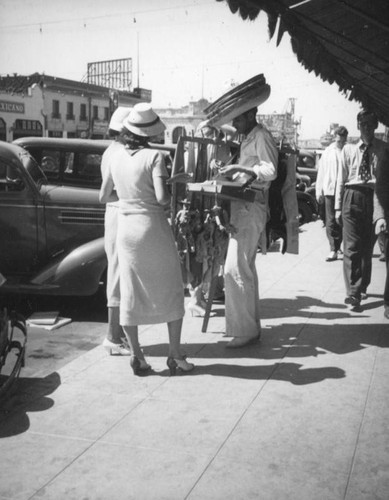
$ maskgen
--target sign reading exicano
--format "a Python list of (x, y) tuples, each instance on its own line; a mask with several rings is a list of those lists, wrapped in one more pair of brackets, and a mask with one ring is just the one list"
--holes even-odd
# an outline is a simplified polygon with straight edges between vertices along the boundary
[(18, 103), (0, 100), (0, 112), (1, 112), (25, 113), (25, 108), (24, 103)]

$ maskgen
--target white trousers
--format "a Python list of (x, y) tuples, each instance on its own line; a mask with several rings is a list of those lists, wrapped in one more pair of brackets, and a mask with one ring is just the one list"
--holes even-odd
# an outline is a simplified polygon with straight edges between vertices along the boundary
[(260, 330), (258, 279), (255, 263), (260, 236), (266, 225), (268, 208), (267, 199), (267, 193), (258, 192), (254, 203), (248, 203), (240, 201), (231, 201), (231, 223), (238, 231), (230, 236), (225, 266), (225, 300), (226, 334), (235, 337), (256, 337)]

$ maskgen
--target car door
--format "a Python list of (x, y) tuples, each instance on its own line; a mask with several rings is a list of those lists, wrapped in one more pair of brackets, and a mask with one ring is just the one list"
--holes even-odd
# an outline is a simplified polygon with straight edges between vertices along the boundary
[(0, 151), (0, 272), (10, 281), (16, 280), (20, 277), (33, 274), (44, 252), (45, 245), (44, 238), (44, 232), (43, 209), (38, 190), (34, 186), (22, 164), (20, 157), (16, 156), (12, 159), (2, 156)]

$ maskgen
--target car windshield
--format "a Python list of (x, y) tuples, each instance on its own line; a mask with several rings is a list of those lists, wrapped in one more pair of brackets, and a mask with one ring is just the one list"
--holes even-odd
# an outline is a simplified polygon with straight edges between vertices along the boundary
[(26, 151), (20, 154), (20, 158), (22, 163), (24, 167), (28, 172), (34, 181), (38, 184), (47, 182), (47, 179), (40, 167), (33, 157)]

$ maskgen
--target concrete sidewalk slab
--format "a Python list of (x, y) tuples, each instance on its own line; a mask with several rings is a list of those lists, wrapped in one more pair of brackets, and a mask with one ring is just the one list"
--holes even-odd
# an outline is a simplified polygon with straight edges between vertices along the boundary
[(148, 377), (133, 377), (127, 357), (108, 356), (101, 346), (84, 353), (55, 372), (41, 373), (19, 379), (16, 394), (6, 402), (0, 413), (1, 482), (0, 499), (176, 500), (186, 499), (239, 500), (387, 500), (389, 496), (389, 397), (389, 323), (383, 316), (384, 263), (373, 259), (373, 279), (361, 312), (350, 311), (344, 304), (342, 261), (324, 262), (329, 246), (319, 220), (302, 227), (299, 255), (295, 256), (270, 252), (257, 258), (261, 297), (262, 337), (260, 344), (236, 350), (225, 349), (223, 305), (215, 303), (206, 334), (201, 332), (203, 319), (187, 315), (184, 320), (183, 337), (184, 349), (197, 366), (192, 374), (170, 377), (166, 366), (167, 344), (167, 325), (142, 326), (140, 338), (153, 371)]

